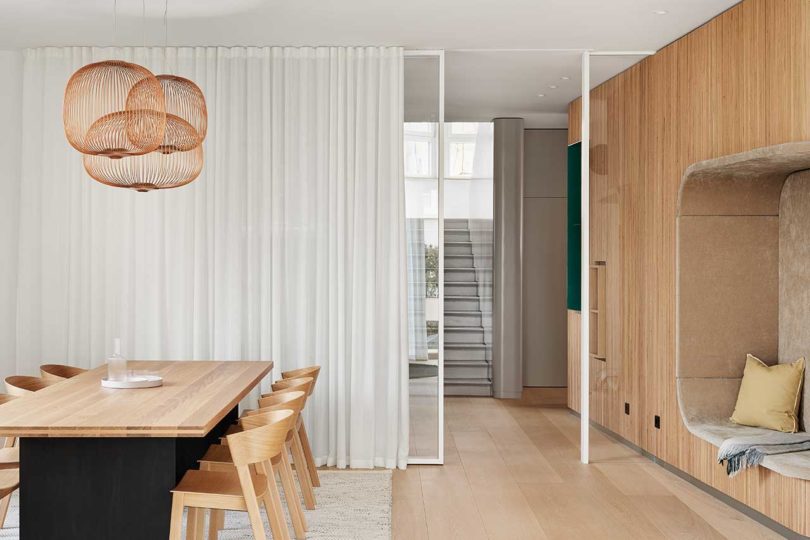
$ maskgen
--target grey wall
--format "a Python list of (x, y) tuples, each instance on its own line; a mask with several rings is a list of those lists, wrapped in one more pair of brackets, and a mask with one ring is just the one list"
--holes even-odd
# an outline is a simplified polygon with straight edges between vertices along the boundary
[(21, 118), (22, 100), (22, 56), (20, 52), (0, 50), (0, 73), (4, 73), (0, 80), (0, 251), (2, 258), (0, 265), (0, 363), (4, 372), (13, 372), (15, 368), (16, 348), (15, 344), (16, 332), (17, 235), (20, 162), (20, 152), (22, 132)]
[(493, 283), (493, 395), (498, 398), (520, 398), (522, 394), (522, 284), (522, 226), (524, 147), (524, 124), (521, 118), (495, 118), (494, 123), (494, 160), (493, 182), (494, 192), (493, 225), (494, 232)]
[(567, 130), (530, 129), (524, 133), (523, 248), (523, 386), (564, 387), (567, 383), (566, 239), (567, 185)]

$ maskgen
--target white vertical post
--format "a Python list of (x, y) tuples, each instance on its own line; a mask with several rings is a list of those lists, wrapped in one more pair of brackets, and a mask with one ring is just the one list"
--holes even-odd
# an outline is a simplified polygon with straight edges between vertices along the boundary
[(589, 194), (590, 190), (589, 173), (589, 141), (590, 105), (590, 52), (586, 51), (582, 53), (581, 68), (581, 77), (582, 81), (581, 98), (581, 299), (580, 312), (581, 316), (580, 353), (581, 364), (580, 369), (580, 443), (581, 461), (584, 465), (589, 463), (589, 422), (590, 356), (589, 346), (590, 298), (590, 265), (589, 242), (590, 237), (589, 224)]
[(439, 273), (438, 277), (439, 289), (439, 315), (438, 336), (439, 340), (438, 389), (438, 464), (444, 464), (444, 328), (444, 306), (445, 286), (444, 279), (445, 265), (444, 260), (445, 254), (444, 235), (445, 163), (445, 58), (444, 51), (440, 49), (438, 53), (439, 63), (439, 107), (438, 130), (438, 207), (439, 252), (438, 256), (439, 262)]

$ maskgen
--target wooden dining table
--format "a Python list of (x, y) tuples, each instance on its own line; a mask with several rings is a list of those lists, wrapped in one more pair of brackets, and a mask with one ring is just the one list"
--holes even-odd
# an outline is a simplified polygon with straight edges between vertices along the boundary
[(233, 361), (129, 361), (128, 369), (160, 375), (164, 379), (161, 387), (138, 389), (111, 389), (100, 385), (107, 372), (105, 365), (0, 406), (0, 436), (20, 437), (20, 539), (92, 540), (96, 539), (135, 540), (160, 540), (168, 538), (171, 504), (171, 490), (188, 469), (196, 466), (197, 461), (237, 417), (237, 405), (272, 369), (272, 362)]

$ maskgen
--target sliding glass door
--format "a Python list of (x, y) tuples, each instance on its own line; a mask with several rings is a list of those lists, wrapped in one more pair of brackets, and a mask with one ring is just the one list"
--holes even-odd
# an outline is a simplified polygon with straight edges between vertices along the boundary
[(443, 53), (439, 51), (408, 51), (405, 56), (404, 78), (405, 82), (404, 167), (405, 176), (408, 277), (410, 432), (410, 463), (443, 463), (443, 399), (444, 395), (443, 354), (444, 249), (443, 244), (443, 134)]

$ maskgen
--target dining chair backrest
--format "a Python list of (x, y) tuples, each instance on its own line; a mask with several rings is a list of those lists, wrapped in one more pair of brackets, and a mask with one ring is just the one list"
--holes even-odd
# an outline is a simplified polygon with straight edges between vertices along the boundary
[(40, 366), (40, 374), (43, 379), (58, 381), (68, 379), (87, 371), (84, 369), (72, 366), (57, 364), (46, 364)]
[(21, 396), (27, 395), (45, 388), (56, 382), (57, 381), (49, 381), (39, 377), (29, 376), (10, 376), (5, 379), (6, 390), (10, 395)]
[(282, 379), (291, 379), (303, 377), (313, 377), (313, 383), (308, 394), (311, 395), (316, 385), (321, 368), (319, 365), (315, 365), (289, 371), (282, 372)]
[(7, 403), (17, 398), (18, 396), (10, 394), (0, 393), (0, 405)]
[(279, 413), (285, 411), (293, 411), (293, 417), (292, 421), (294, 426), (296, 416), (300, 413), (301, 407), (300, 400), (296, 400), (285, 405), (279, 405), (277, 409), (256, 411), (256, 413), (247, 416), (243, 416), (240, 420), (244, 430), (252, 429), (275, 422), (279, 419)]
[(227, 435), (227, 440), (234, 466), (240, 467), (269, 461), (284, 450), (287, 435), (293, 424), (295, 412), (291, 410), (283, 410), (279, 411), (273, 411), (260, 415), (265, 424), (240, 432)]
[(259, 409), (251, 411), (247, 411), (243, 417), (250, 416), (264, 412), (285, 409), (291, 409), (300, 412), (306, 403), (307, 395), (305, 391), (297, 390), (293, 390), (288, 392), (284, 392), (279, 394), (271, 394), (266, 397), (259, 399)]
[(272, 384), (271, 387), (274, 394), (287, 391), (292, 391), (297, 390), (304, 391), (308, 393), (314, 383), (314, 378), (310, 377), (300, 377), (302, 378), (284, 379), (280, 380)]

